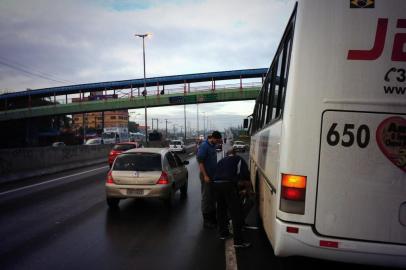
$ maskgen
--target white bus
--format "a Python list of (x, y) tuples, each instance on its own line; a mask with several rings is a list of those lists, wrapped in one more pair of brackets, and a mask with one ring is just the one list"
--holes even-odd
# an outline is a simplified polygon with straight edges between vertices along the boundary
[(104, 130), (102, 134), (103, 143), (106, 144), (113, 144), (117, 143), (130, 141), (130, 134), (128, 130), (128, 128), (118, 127), (110, 127), (108, 128), (104, 128)]
[(257, 194), (260, 219), (276, 255), (282, 257), (295, 255), (366, 264), (406, 267), (406, 50), (406, 0), (357, 1), (353, 0), (304, 0), (297, 2), (277, 50), (255, 105), (250, 127), (251, 135), (250, 164), (252, 182)]

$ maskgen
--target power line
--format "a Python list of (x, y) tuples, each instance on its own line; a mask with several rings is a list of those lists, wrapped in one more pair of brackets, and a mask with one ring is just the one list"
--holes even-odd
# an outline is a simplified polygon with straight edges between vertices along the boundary
[(17, 62), (11, 63), (13, 62), (3, 57), (0, 57), (0, 64), (29, 75), (33, 77), (37, 77), (48, 80), (60, 83), (70, 83), (74, 84), (74, 82), (71, 82), (66, 80), (60, 79), (55, 76), (54, 75), (36, 71), (32, 71), (27, 67), (21, 64), (15, 63)]

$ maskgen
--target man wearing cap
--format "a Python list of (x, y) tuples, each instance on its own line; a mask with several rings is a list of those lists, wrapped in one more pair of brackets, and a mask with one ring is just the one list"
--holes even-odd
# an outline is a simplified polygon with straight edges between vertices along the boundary
[(201, 193), (202, 197), (201, 202), (201, 209), (204, 221), (203, 226), (206, 228), (215, 228), (217, 223), (216, 218), (216, 205), (214, 195), (212, 189), (212, 181), (214, 177), (217, 164), (217, 159), (216, 144), (221, 143), (221, 133), (217, 131), (213, 131), (213, 133), (209, 136), (207, 140), (202, 143), (198, 149), (197, 158), (199, 165), (201, 185)]

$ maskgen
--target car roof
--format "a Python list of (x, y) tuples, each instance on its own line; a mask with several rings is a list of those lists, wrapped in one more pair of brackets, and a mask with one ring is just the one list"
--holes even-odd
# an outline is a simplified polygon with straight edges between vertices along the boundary
[(234, 143), (245, 143), (242, 141), (234, 141)]
[(137, 152), (146, 153), (154, 153), (163, 155), (167, 153), (165, 152), (168, 152), (168, 149), (166, 148), (134, 148), (129, 150), (125, 152), (128, 153), (133, 153)]

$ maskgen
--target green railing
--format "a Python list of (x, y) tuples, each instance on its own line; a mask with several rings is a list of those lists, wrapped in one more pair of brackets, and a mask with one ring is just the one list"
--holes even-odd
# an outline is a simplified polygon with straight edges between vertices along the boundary
[(218, 90), (212, 90), (184, 93), (176, 93), (164, 95), (150, 95), (145, 98), (143, 96), (126, 98), (99, 100), (101, 101), (87, 101), (64, 104), (57, 104), (44, 106), (10, 110), (4, 111), (0, 111), (0, 121), (13, 120), (54, 115), (64, 115), (91, 112), (117, 110), (144, 108), (146, 102), (146, 107), (152, 107), (169, 106), (187, 104), (233, 101), (246, 100), (255, 100), (261, 88), (260, 87), (238, 88), (234, 88)]

